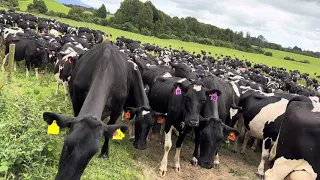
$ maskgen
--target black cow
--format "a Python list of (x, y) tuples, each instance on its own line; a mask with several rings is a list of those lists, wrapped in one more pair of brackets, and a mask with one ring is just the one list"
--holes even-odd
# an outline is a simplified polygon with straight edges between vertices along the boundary
[(177, 141), (176, 148), (176, 153), (175, 166), (176, 170), (180, 171), (180, 161), (179, 163), (181, 146), (187, 132), (193, 127), (199, 126), (199, 114), (203, 105), (206, 101), (207, 97), (209, 97), (209, 94), (216, 92), (218, 90), (209, 90), (204, 87), (201, 81), (191, 82), (187, 80), (174, 77), (158, 77), (156, 81), (151, 87), (149, 96), (150, 104), (153, 110), (166, 114), (167, 112), (167, 116), (165, 124), (165, 152), (161, 163), (160, 170), (160, 175), (165, 176), (167, 169), (167, 162), (168, 154), (170, 150), (172, 145), (171, 136), (173, 127), (179, 131), (179, 137)]
[[(194, 166), (200, 165), (202, 167), (210, 169), (213, 167), (219, 167), (219, 163), (218, 146), (219, 142), (224, 138), (223, 133), (224, 132), (228, 133), (233, 132), (237, 135), (240, 133), (237, 130), (228, 126), (219, 118), (218, 103), (220, 101), (219, 96), (221, 95), (221, 91), (217, 90), (216, 92), (209, 94), (210, 98), (207, 98), (206, 102), (203, 107), (200, 114), (205, 119), (200, 122), (199, 127), (194, 128), (195, 136), (195, 147), (193, 155), (192, 161), (191, 161)], [(214, 85), (211, 77), (206, 77), (202, 79), (205, 87), (212, 89), (216, 89), (216, 86)], [(215, 156), (215, 160), (213, 162), (213, 156)], [(199, 145), (200, 147), (200, 157), (199, 154)]]
[(293, 179), (302, 179), (307, 180), (315, 179), (320, 180), (320, 157), (318, 153), (320, 149), (319, 141), (320, 133), (320, 104), (312, 101), (308, 98), (303, 96), (299, 96), (291, 99), (289, 102), (285, 113), (284, 118), (279, 135), (270, 155), (274, 162), (272, 168), (266, 171), (266, 180), (277, 179), (284, 179), (287, 177)]
[(45, 46), (45, 42), (39, 39), (39, 40), (24, 38), (18, 36), (14, 37), (14, 36), (10, 34), (7, 38), (6, 43), (6, 48), (5, 53), (6, 55), (3, 62), (2, 68), (4, 71), (4, 65), (8, 56), (9, 50), (9, 46), (11, 43), (15, 44), (15, 55), (14, 57), (15, 61), (20, 61), (25, 60), (26, 62), (26, 77), (29, 78), (29, 72), (31, 65), (34, 65), (36, 73), (36, 77), (38, 78), (38, 67), (39, 67), (43, 64), (44, 64), (48, 63), (49, 59), (49, 53), (50, 53), (47, 46)]
[(125, 56), (110, 42), (105, 42), (94, 47), (80, 58), (71, 76), (69, 83), (69, 91), (71, 96), (74, 113), (74, 118), (67, 117), (51, 113), (44, 113), (44, 118), (50, 125), (53, 120), (58, 120), (58, 125), (63, 127), (67, 126), (71, 128), (71, 132), (66, 139), (61, 155), (59, 166), (59, 170), (56, 179), (80, 179), (81, 175), (94, 154), (98, 151), (100, 138), (105, 136), (105, 142), (101, 151), (100, 157), (108, 158), (108, 144), (110, 136), (117, 128), (126, 129), (122, 126), (107, 126), (101, 121), (110, 115), (110, 120), (107, 124), (114, 124), (120, 115), (125, 104), (135, 105), (132, 107), (137, 107), (135, 127), (141, 131), (136, 131), (135, 145), (139, 143), (139, 148), (142, 141), (146, 143), (146, 137), (139, 132), (148, 132), (152, 125), (152, 118), (149, 103), (144, 91), (141, 76), (136, 64), (131, 61), (127, 61)]

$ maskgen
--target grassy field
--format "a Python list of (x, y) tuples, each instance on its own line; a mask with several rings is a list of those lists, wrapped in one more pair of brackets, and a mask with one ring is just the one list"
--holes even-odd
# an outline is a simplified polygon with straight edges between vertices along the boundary
[[(48, 9), (48, 11), (52, 10), (56, 12), (59, 12), (67, 14), (69, 12), (70, 8), (59, 3), (55, 0), (44, 0), (45, 3)], [(19, 6), (20, 10), (25, 11), (27, 10), (27, 6), (33, 2), (33, 0), (19, 0)]]

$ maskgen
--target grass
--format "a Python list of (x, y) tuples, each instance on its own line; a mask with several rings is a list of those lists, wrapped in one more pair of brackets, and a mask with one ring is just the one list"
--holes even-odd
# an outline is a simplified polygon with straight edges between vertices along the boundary
[[(57, 166), (63, 143), (64, 138), (67, 130), (62, 130), (59, 135), (50, 136), (46, 134), (46, 129), (47, 125), (43, 120), (41, 114), (45, 111), (51, 111), (71, 116), (72, 112), (71, 103), (64, 103), (63, 91), (61, 87), (59, 96), (54, 95), (56, 84), (54, 79), (54, 75), (43, 70), (38, 81), (33, 70), (28, 81), (25, 77), (25, 68), (18, 68), (18, 72), (13, 74), (13, 82), (2, 87), (6, 80), (7, 72), (0, 72), (1, 81), (0, 86), (0, 94), (5, 95), (0, 97), (0, 130), (3, 136), (9, 138), (1, 139), (0, 144), (1, 157), (7, 157), (0, 160), (15, 164), (10, 168), (24, 165), (29, 170), (22, 172), (19, 171), (21, 177), (23, 173), (23, 179), (53, 179), (57, 171)], [(131, 142), (127, 139), (122, 141), (110, 141), (110, 159), (104, 160), (97, 158), (98, 154), (92, 159), (84, 173), (82, 179), (95, 179), (99, 180), (106, 179), (145, 179), (142, 175), (142, 170), (136, 165), (133, 157), (135, 152)], [(0, 169), (0, 179), (17, 179), (17, 173), (8, 172), (2, 175)], [(23, 115), (17, 113), (19, 109), (28, 108), (28, 115), (23, 109)], [(18, 135), (14, 130), (22, 128)], [(37, 153), (26, 153), (31, 150)], [(49, 148), (50, 153), (46, 152)], [(31, 161), (31, 165), (27, 164)], [(23, 63), (19, 65), (22, 67)], [(15, 137), (14, 139), (9, 137)]]

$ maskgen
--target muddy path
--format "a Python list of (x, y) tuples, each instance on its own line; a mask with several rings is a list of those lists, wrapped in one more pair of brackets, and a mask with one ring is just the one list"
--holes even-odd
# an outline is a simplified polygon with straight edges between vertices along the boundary
[(159, 134), (153, 134), (152, 139), (148, 144), (148, 148), (142, 152), (138, 150), (134, 150), (134, 158), (138, 166), (142, 169), (143, 173), (147, 180), (181, 180), (179, 179), (188, 180), (205, 180), (209, 179), (220, 180), (228, 180), (257, 179), (255, 173), (259, 164), (260, 160), (260, 149), (256, 152), (251, 152), (248, 148), (245, 154), (234, 153), (230, 150), (232, 146), (228, 147), (222, 142), (220, 145), (219, 156), (220, 154), (220, 169), (212, 169), (208, 170), (200, 167), (195, 167), (191, 165), (190, 161), (192, 157), (193, 149), (193, 143), (190, 137), (186, 139), (182, 148), (181, 153), (181, 157), (180, 161), (181, 165), (181, 170), (179, 173), (174, 170), (174, 166), (175, 144), (177, 138), (174, 135), (172, 138), (173, 146), (170, 151), (168, 158), (168, 169), (167, 173), (165, 177), (159, 177), (159, 168), (164, 152), (163, 145), (159, 143)]

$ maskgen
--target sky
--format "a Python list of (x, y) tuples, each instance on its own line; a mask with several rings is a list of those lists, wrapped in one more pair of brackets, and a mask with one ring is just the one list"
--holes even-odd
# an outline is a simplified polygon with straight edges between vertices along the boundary
[[(280, 44), (285, 47), (292, 47), (297, 46), (307, 50), (320, 51), (320, 0), (151, 0), (155, 7), (161, 10), (170, 16), (185, 17), (189, 16), (194, 17), (199, 21), (222, 28), (229, 28), (234, 31), (248, 32), (253, 36), (263, 35), (268, 41)], [(115, 13), (120, 6), (121, 0), (90, 0), (90, 5), (94, 7), (98, 7), (104, 4), (111, 13)], [(89, 1), (81, 0), (85, 3)]]

